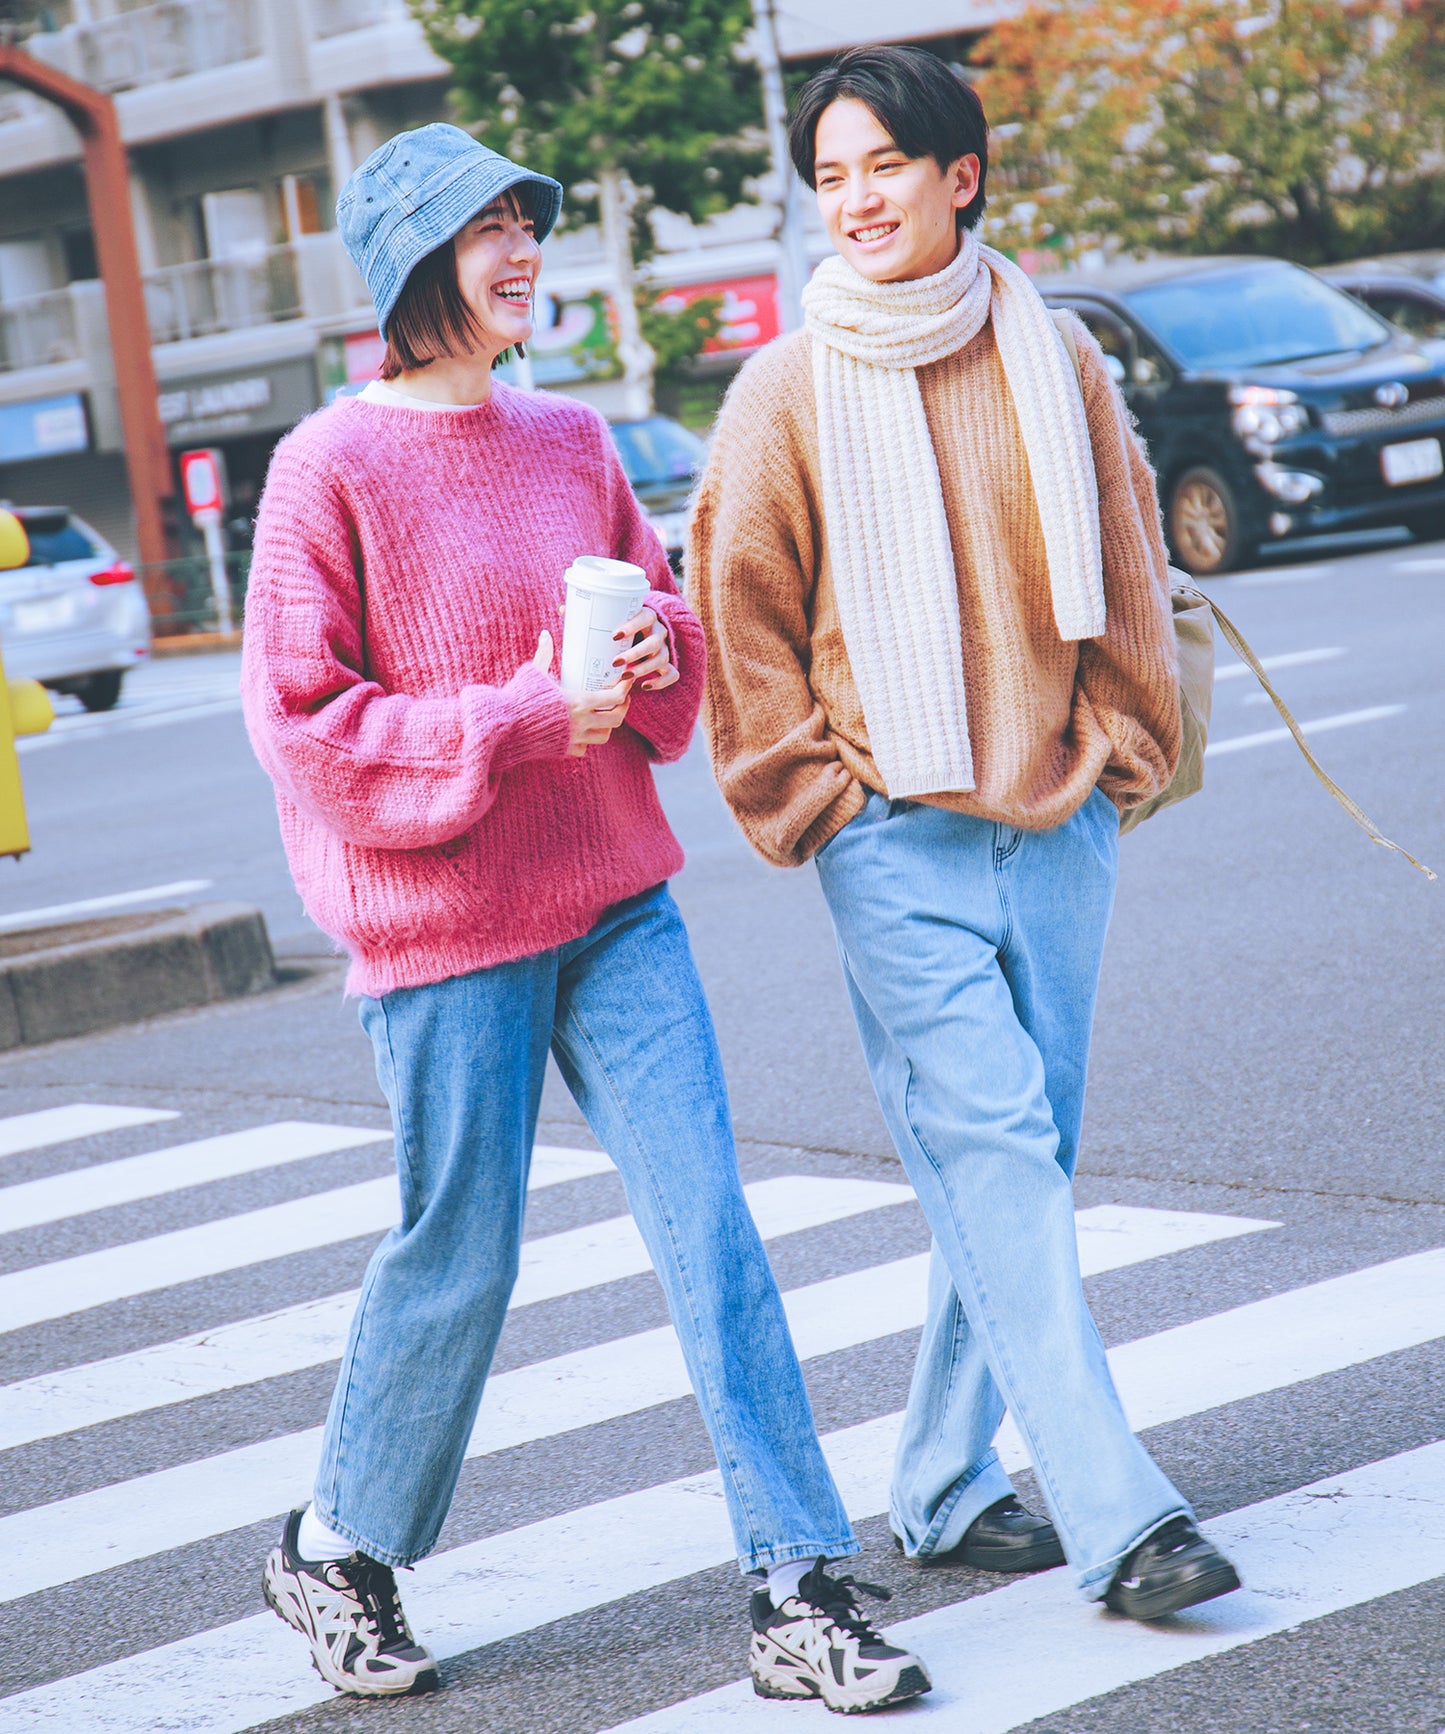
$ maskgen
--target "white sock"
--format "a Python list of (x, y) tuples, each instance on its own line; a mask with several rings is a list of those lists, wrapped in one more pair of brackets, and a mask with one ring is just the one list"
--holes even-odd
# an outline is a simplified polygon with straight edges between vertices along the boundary
[(355, 1544), (333, 1531), (317, 1517), (313, 1506), (308, 1506), (303, 1514), (298, 1528), (297, 1549), (302, 1559), (313, 1562), (342, 1559), (356, 1551)]
[(797, 1594), (801, 1579), (813, 1568), (816, 1562), (815, 1557), (787, 1562), (769, 1567), (767, 1574), (767, 1588), (770, 1601), (776, 1610), (787, 1598)]

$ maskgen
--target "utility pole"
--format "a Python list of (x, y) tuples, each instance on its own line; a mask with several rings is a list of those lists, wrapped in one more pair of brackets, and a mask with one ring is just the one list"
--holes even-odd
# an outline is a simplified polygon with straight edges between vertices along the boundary
[(782, 327), (789, 332), (803, 324), (801, 294), (810, 276), (799, 196), (799, 186), (787, 146), (787, 119), (774, 0), (753, 0), (755, 51), (760, 74), (772, 165), (780, 190), (777, 238), (780, 252), (779, 297)]

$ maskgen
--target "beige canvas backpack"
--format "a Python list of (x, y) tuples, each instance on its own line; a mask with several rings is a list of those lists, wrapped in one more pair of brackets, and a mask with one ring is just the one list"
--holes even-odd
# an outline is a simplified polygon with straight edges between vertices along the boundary
[[(1190, 797), (1202, 787), (1215, 671), (1214, 631), (1216, 627), (1268, 695), (1314, 774), (1347, 815), (1377, 844), (1398, 854), (1433, 881), (1438, 875), (1404, 849), (1387, 838), (1320, 765), (1290, 709), (1273, 686), (1252, 647), (1225, 613), (1182, 570), (1169, 566), (1170, 592), (1178, 663), (1181, 715), (1181, 753), (1174, 777), (1162, 792), (1123, 813), (1120, 833), (1131, 830), (1163, 808)], [(1052, 313), (1082, 390), (1082, 376), (1073, 313), (1053, 308)]]

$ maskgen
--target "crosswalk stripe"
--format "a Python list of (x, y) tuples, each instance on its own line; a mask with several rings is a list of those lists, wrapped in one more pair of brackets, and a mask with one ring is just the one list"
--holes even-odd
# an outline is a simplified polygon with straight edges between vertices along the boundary
[[(909, 1720), (931, 1720), (939, 1734), (1004, 1734), (1079, 1703), (1445, 1575), (1445, 1443), (1435, 1443), (1331, 1477), (1219, 1518), (1205, 1527), (1240, 1566), (1246, 1590), (1197, 1609), (1166, 1626), (1109, 1619), (1074, 1598), (1061, 1568), (894, 1625), (890, 1637), (917, 1650), (930, 1667), (935, 1690), (910, 1708)], [(740, 1682), (615, 1726), (608, 1734), (708, 1734), (778, 1734), (778, 1708), (758, 1700), (748, 1682)]]
[(0, 1157), (121, 1129), (179, 1118), (177, 1111), (83, 1103), (73, 1103), (0, 1119)]
[(182, 1144), (154, 1152), (95, 1165), (0, 1189), (0, 1233), (7, 1233), (313, 1157), (391, 1140), (391, 1131), (303, 1122), (279, 1122)]
[[(145, 1239), (0, 1275), (0, 1332), (10, 1331), (137, 1295), (388, 1229), (398, 1218), (398, 1188), (394, 1174)], [(608, 1157), (584, 1151), (560, 1151), (555, 1158), (534, 1152), (529, 1191), (611, 1169)]]
[[(406, 1591), (412, 1622), (440, 1657), (456, 1655), (729, 1561), (732, 1553), (719, 1475), (711, 1471), (583, 1507), (420, 1561)], [(1229, 1311), (1210, 1360), (1184, 1362), (1185, 1377), (1171, 1363), (1201, 1348), (1190, 1324), (1111, 1352), (1111, 1362), (1136, 1425), (1176, 1419), (1354, 1364), (1362, 1347), (1379, 1356), (1445, 1333), (1445, 1250), (1402, 1259)], [(158, 1724), (184, 1728), (191, 1734), (231, 1734), (330, 1698), (330, 1690), (307, 1675), (303, 1649), (271, 1615), (262, 1615), (204, 1632), (0, 1701), (0, 1733), (85, 1726), (89, 1734), (146, 1734)], [(900, 1417), (887, 1415), (832, 1434), (823, 1442), (848, 1507), (856, 1521), (886, 1510), (886, 1481)], [(1168, 1368), (1171, 1393), (1157, 1401), (1131, 1371)], [(1307, 1356), (1296, 1338), (1296, 1322), (1311, 1315), (1316, 1344)]]
[[(322, 1430), (314, 1427), (0, 1518), (0, 1552), (7, 1560), (0, 1600), (10, 1599), (257, 1521), (308, 1498)], [(493, 1377), (466, 1451), (471, 1458), (685, 1397), (691, 1388), (675, 1337), (669, 1326), (584, 1349)], [(804, 1358), (831, 1353), (921, 1324), (926, 1304), (927, 1254), (833, 1278), (785, 1297), (798, 1351)], [(1177, 1250), (1185, 1227), (1181, 1213), (1131, 1211), (1138, 1232), (1132, 1240), (1123, 1233), (1119, 1209), (1105, 1206), (1099, 1230), (1081, 1232), (1085, 1266), (1095, 1271)], [(1270, 1225), (1201, 1216), (1195, 1243)], [(752, 1198), (766, 1235), (770, 1206), (756, 1187)], [(836, 1187), (873, 1187), (876, 1183), (837, 1181)]]
[[(129, 1353), (44, 1374), (0, 1388), (0, 1450), (321, 1364), (340, 1355), (359, 1290), (351, 1290)], [(1085, 1276), (1186, 1248), (1279, 1226), (1257, 1219), (1109, 1205), (1092, 1207), (1077, 1214), (1081, 1263)], [(876, 1331), (876, 1336), (907, 1328), (907, 1322)], [(913, 1289), (899, 1291), (912, 1307)]]

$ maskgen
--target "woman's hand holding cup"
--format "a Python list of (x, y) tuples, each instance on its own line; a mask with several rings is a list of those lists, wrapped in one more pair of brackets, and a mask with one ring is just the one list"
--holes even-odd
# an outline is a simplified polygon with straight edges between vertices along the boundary
[(661, 690), (675, 683), (680, 677), (678, 669), (671, 663), (668, 634), (651, 607), (644, 607), (622, 625), (612, 634), (620, 649), (613, 663), (622, 678), (649, 691)]
[[(630, 702), (630, 682), (624, 677), (611, 687), (588, 692), (573, 692), (561, 688), (562, 696), (568, 707), (571, 731), (568, 749), (570, 756), (583, 757), (589, 746), (601, 746), (609, 740), (613, 731), (625, 722)], [(539, 636), (538, 646), (533, 659), (535, 665), (545, 671), (550, 670), (554, 651), (552, 635), (544, 630)]]

